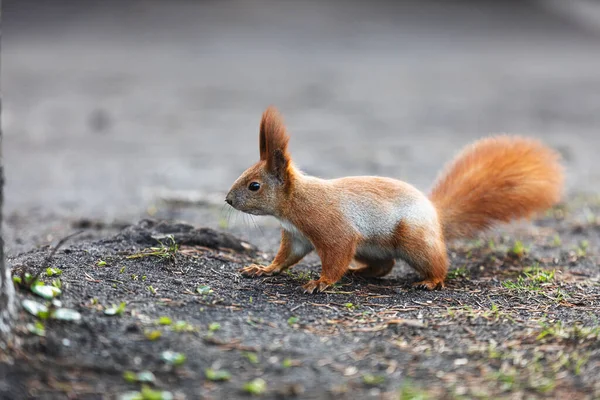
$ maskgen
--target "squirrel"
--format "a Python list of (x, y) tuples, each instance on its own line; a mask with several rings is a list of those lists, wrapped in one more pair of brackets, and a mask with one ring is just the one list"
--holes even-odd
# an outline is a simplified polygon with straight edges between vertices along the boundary
[(441, 173), (428, 196), (410, 184), (390, 178), (371, 176), (347, 177), (327, 180), (303, 174), (293, 163), (288, 150), (289, 136), (281, 116), (272, 105), (262, 115), (259, 132), (259, 146), (260, 160), (245, 171), (234, 183), (225, 200), (232, 208), (254, 215), (271, 215), (279, 220), (282, 228), (280, 247), (272, 263), (267, 266), (253, 264), (239, 270), (245, 277), (278, 274), (292, 267), (314, 249), (322, 262), (321, 276), (303, 286), (305, 292), (323, 291), (338, 281), (349, 271), (362, 277), (382, 277), (391, 271), (397, 259), (403, 260), (422, 275), (423, 280), (412, 285), (418, 288), (430, 290), (443, 288), (449, 265), (446, 242), (453, 239), (468, 238), (496, 224), (529, 217), (551, 207), (561, 199), (563, 184), (563, 170), (559, 154), (535, 139), (506, 135), (493, 136), (476, 141), (464, 149)]

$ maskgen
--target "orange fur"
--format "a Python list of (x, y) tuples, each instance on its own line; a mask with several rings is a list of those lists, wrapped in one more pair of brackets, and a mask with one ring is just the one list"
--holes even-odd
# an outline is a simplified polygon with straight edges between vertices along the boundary
[(266, 267), (254, 264), (253, 264), (243, 270), (248, 274), (256, 275), (256, 276), (277, 274), (283, 272), (301, 260), (302, 256), (293, 254), (292, 249), (292, 239), (289, 233), (282, 229), (282, 237), (280, 247), (280, 249), (272, 263)]
[[(293, 266), (314, 248), (321, 259), (322, 271), (319, 279), (308, 282), (304, 287), (307, 292), (322, 291), (339, 280), (349, 270), (361, 276), (380, 277), (390, 272), (397, 258), (403, 259), (423, 276), (424, 280), (414, 285), (430, 290), (443, 287), (448, 267), (446, 240), (470, 236), (499, 222), (525, 217), (549, 207), (559, 200), (563, 177), (558, 155), (537, 141), (518, 137), (500, 136), (481, 140), (468, 147), (452, 162), (433, 189), (430, 200), (411, 185), (390, 178), (372, 177), (354, 177), (326, 180), (305, 176), (293, 166), (288, 150), (289, 137), (282, 119), (274, 107), (269, 107), (262, 115), (259, 141), (260, 161), (248, 169), (234, 184), (226, 199), (236, 209), (253, 214), (276, 216), (282, 223), (282, 238), (279, 251), (269, 266), (251, 265), (242, 269), (243, 274), (253, 276), (277, 274)], [(260, 189), (249, 192), (249, 183), (261, 183)]]
[(426, 238), (428, 234), (423, 228), (412, 226), (402, 222), (398, 227), (394, 239), (394, 246), (404, 249), (407, 255), (405, 260), (426, 279), (422, 281), (414, 284), (418, 286), (431, 290), (443, 287), (447, 272), (449, 262), (448, 261), (445, 243), (440, 237), (436, 239), (432, 245), (427, 245)]
[[(305, 285), (305, 289), (310, 292), (317, 288), (321, 291), (341, 279), (348, 270), (355, 253), (356, 247), (359, 239), (343, 216), (339, 209), (339, 199), (338, 192), (333, 188), (323, 187), (319, 181), (309, 182), (300, 180), (295, 174), (295, 189), (293, 193), (282, 206), (282, 213), (281, 217), (289, 221), (299, 229), (313, 244), (322, 262), (322, 272), (319, 280), (311, 281)], [(309, 214), (310, 218), (306, 218)]]
[(438, 210), (446, 239), (470, 237), (498, 222), (507, 222), (516, 219), (529, 217), (536, 212), (542, 211), (552, 206), (560, 199), (563, 181), (563, 170), (557, 153), (534, 139), (511, 136), (498, 136), (480, 140), (467, 147), (447, 168), (434, 186), (430, 198)]
[(281, 172), (286, 172), (290, 166), (291, 158), (287, 150), (289, 139), (283, 119), (275, 107), (271, 106), (264, 111), (261, 119), (259, 135), (260, 151), (260, 159), (266, 162), (266, 170), (275, 171), (281, 168)]

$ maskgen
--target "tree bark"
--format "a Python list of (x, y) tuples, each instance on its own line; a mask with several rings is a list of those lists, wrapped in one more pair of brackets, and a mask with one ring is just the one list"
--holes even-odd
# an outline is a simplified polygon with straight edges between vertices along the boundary
[[(2, 223), (2, 216), (3, 190), (4, 184), (3, 175), (2, 160), (0, 155), (0, 342), (5, 342), (9, 340), (11, 331), (13, 317), (15, 313), (14, 294), (14, 288), (9, 267), (4, 261), (4, 253), (3, 248), (4, 244), (1, 231)], [(0, 142), (1, 140), (1, 131), (0, 133)]]
[[(0, 345), (9, 341), (11, 332), (12, 323), (16, 312), (14, 288), (9, 268), (4, 259), (4, 245), (2, 227), (2, 210), (4, 195), (4, 176), (2, 150), (2, 131), (0, 125)], [(1, 102), (0, 104), (0, 115), (1, 113)], [(1, 19), (0, 26), (1, 28)]]

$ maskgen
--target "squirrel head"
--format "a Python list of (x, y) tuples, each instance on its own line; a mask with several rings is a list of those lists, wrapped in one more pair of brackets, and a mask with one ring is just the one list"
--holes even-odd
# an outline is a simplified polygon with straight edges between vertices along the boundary
[(226, 197), (225, 201), (236, 209), (246, 213), (257, 215), (279, 215), (282, 208), (282, 204), (288, 197), (292, 184), (293, 173), (290, 155), (287, 150), (289, 138), (282, 118), (276, 108), (272, 106), (265, 110), (260, 123), (259, 136), (259, 142), (260, 160), (244, 172), (234, 183)]

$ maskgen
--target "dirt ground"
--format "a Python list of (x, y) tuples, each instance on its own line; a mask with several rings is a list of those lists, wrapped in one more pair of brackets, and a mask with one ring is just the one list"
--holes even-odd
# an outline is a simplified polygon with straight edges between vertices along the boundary
[[(319, 272), (319, 261), (311, 257), (284, 275), (259, 279), (243, 278), (236, 270), (251, 262), (266, 262), (272, 257), (229, 235), (176, 223), (145, 220), (105, 239), (67, 243), (49, 260), (50, 248), (37, 249), (9, 259), (17, 276), (40, 269), (43, 282), (61, 279), (61, 306), (81, 313), (80, 321), (47, 320), (35, 327), (36, 318), (22, 310), (17, 331), (21, 350), (3, 353), (0, 374), (6, 376), (0, 391), (2, 398), (114, 398), (132, 391), (149, 399), (161, 391), (163, 398), (247, 398), (250, 390), (263, 398), (379, 398), (399, 399), (453, 398), (558, 398), (587, 399), (600, 398), (600, 273), (596, 249), (600, 242), (600, 197), (575, 197), (532, 224), (520, 224), (501, 228), (477, 240), (451, 246), (452, 268), (446, 290), (427, 292), (410, 288), (417, 275), (407, 267), (401, 265), (386, 279), (370, 280), (348, 277), (326, 293), (307, 295), (297, 288)], [(182, 352), (186, 360), (175, 366), (162, 359), (164, 351)], [(23, 286), (19, 291), (19, 300), (45, 301)], [(106, 315), (106, 310), (123, 302), (122, 314)], [(97, 228), (84, 221), (83, 226), (92, 231)]]
[[(536, 1), (349, 0), (345, 1), (203, 0), (169, 2), (156, 0), (78, 1), (6, 0), (2, 2), (2, 150), (6, 174), (4, 239), (9, 262), (19, 283), (19, 301), (48, 302), (32, 292), (25, 274), (40, 271), (45, 291), (60, 285), (59, 304), (34, 316), (22, 309), (17, 329), (19, 349), (0, 352), (0, 399), (113, 398), (129, 393), (129, 398), (246, 398), (252, 390), (264, 398), (511, 398), (600, 398), (600, 275), (598, 247), (600, 243), (600, 134), (600, 43), (598, 31)], [(366, 280), (348, 277), (325, 294), (305, 295), (297, 287), (319, 274), (320, 262), (313, 254), (285, 275), (260, 279), (242, 278), (236, 270), (250, 262), (269, 262), (277, 248), (280, 233), (274, 219), (253, 219), (222, 209), (224, 195), (235, 178), (258, 157), (257, 132), (260, 114), (269, 103), (280, 107), (291, 133), (290, 149), (297, 164), (308, 173), (326, 178), (353, 175), (383, 175), (405, 180), (426, 191), (443, 164), (468, 142), (494, 132), (512, 132), (539, 138), (562, 153), (567, 171), (567, 201), (534, 223), (505, 226), (474, 241), (454, 244), (448, 288), (433, 293), (411, 289), (416, 273), (401, 264), (384, 280)], [(64, 309), (78, 311), (79, 321), (41, 319), (49, 313), (65, 317)], [(60, 239), (82, 230), (52, 254)]]

